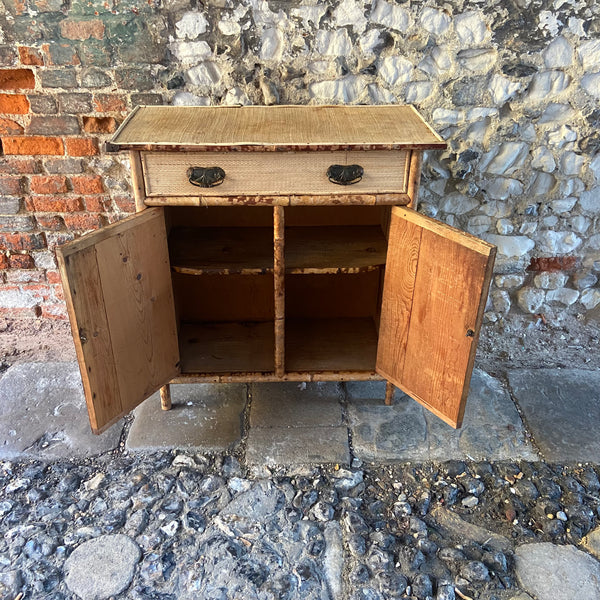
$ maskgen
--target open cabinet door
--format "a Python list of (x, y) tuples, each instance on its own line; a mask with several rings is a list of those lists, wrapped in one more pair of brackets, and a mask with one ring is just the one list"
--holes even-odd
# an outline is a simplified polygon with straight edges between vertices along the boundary
[(179, 350), (164, 216), (161, 208), (145, 210), (122, 221), (87, 235), (58, 249), (57, 253), (85, 394), (92, 429), (96, 434), (101, 432), (173, 378), (179, 371)]
[(392, 211), (383, 295), (376, 371), (453, 427), (461, 427), (481, 323), (493, 267), (495, 247), (475, 237), (403, 207), (394, 207)]

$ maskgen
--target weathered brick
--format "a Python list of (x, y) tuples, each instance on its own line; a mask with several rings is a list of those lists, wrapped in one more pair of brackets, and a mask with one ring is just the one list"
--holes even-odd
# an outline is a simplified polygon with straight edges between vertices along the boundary
[(57, 304), (44, 303), (41, 307), (40, 317), (45, 319), (68, 320), (68, 315), (66, 305), (65, 303)]
[(98, 145), (96, 139), (82, 138), (66, 138), (66, 146), (67, 154), (71, 156), (86, 156), (98, 154)]
[(21, 269), (31, 269), (35, 266), (32, 258), (29, 254), (23, 253), (25, 254), (11, 254), (9, 258), (9, 264), (10, 268)]
[(52, 285), (51, 287), (53, 300), (57, 300), (60, 301), (64, 300), (64, 291), (62, 285)]
[(53, 42), (49, 44), (45, 44), (42, 46), (47, 58), (47, 64), (50, 66), (77, 66), (81, 64), (81, 62), (77, 48), (70, 44), (66, 43), (57, 43)]
[(35, 223), (33, 217), (28, 215), (2, 215), (0, 218), (0, 231), (12, 232), (21, 231), (30, 231), (34, 229)]
[(43, 58), (40, 52), (35, 48), (25, 46), (21, 46), (18, 48), (20, 61), (23, 65), (36, 66), (43, 66), (44, 64)]
[(9, 155), (61, 155), (65, 152), (63, 142), (60, 138), (54, 137), (47, 137), (34, 136), (30, 137), (5, 137), (3, 140), (3, 146), (4, 154)]
[(15, 47), (11, 45), (12, 46), (0, 46), (0, 66), (14, 66), (17, 61), (17, 55)]
[(30, 104), (26, 96), (22, 94), (0, 94), (0, 113), (9, 114), (26, 114), (29, 112)]
[[(43, 269), (56, 269), (56, 260), (53, 252), (46, 250), (32, 253), (32, 257), (33, 257), (36, 268)], [(49, 278), (47, 282), (52, 283)]]
[(33, 0), (36, 10), (43, 13), (48, 12), (58, 12), (64, 9), (65, 0)]
[(92, 98), (91, 94), (83, 93), (70, 93), (68, 94), (59, 94), (57, 97), (61, 113), (80, 115), (79, 114), (92, 111)]
[(5, 118), (0, 117), (0, 135), (17, 135), (23, 133), (24, 129), (20, 124), (15, 121), (11, 119)]
[(137, 94), (131, 94), (131, 106), (143, 105), (147, 106), (154, 105), (162, 105), (165, 103), (163, 98), (160, 94), (152, 93), (139, 93)]
[[(0, 317), (8, 319), (26, 319), (37, 318), (41, 316), (43, 311), (41, 307), (37, 305), (29, 308), (14, 308), (4, 307), (0, 304)], [(2, 300), (2, 295), (0, 295), (0, 303)]]
[(2, 175), (0, 178), (0, 194), (16, 196), (22, 194), (24, 190), (22, 177), (14, 176)]
[(20, 211), (21, 205), (21, 200), (16, 197), (4, 197), (0, 196), (0, 214), (5, 215), (16, 215)]
[(80, 194), (100, 194), (104, 191), (103, 188), (102, 177), (95, 175), (83, 175), (75, 177), (71, 177), (71, 180), (74, 192)]
[(61, 69), (55, 69), (42, 71), (41, 76), (42, 86), (46, 88), (60, 88), (69, 89), (78, 87), (75, 71), (71, 68), (63, 68)]
[(557, 256), (553, 257), (536, 257), (532, 258), (528, 267), (527, 268), (528, 271), (548, 271), (552, 272), (563, 271), (568, 271), (573, 269), (576, 267), (577, 259), (575, 256)]
[(60, 158), (48, 158), (44, 160), (45, 168), (48, 173), (55, 174), (72, 174), (83, 173), (84, 167), (82, 159), (76, 158), (62, 157)]
[(50, 232), (46, 234), (46, 238), (48, 246), (48, 249), (52, 250), (61, 245), (73, 240), (75, 237), (74, 233), (69, 231), (63, 231), (59, 232)]
[[(40, 269), (36, 269), (32, 267), (15, 267), (11, 264), (11, 269), (6, 272), (6, 279), (8, 283), (42, 283), (46, 282), (45, 272)], [(16, 257), (20, 255), (12, 255)]]
[(105, 70), (97, 68), (88, 68), (81, 74), (81, 82), (83, 87), (88, 88), (103, 88), (112, 85), (112, 80), (108, 72)]
[(38, 161), (29, 157), (12, 157), (6, 157), (0, 158), (0, 172), (7, 174), (31, 174), (38, 173), (42, 170)]
[(41, 233), (0, 233), (0, 249), (4, 249), (12, 251), (38, 250), (46, 248), (46, 241), (44, 235)]
[(40, 229), (48, 231), (61, 231), (64, 227), (64, 223), (61, 216), (55, 215), (47, 215), (37, 214), (35, 218)]
[(53, 284), (59, 284), (61, 283), (61, 279), (60, 274), (58, 271), (54, 270), (47, 270), (46, 273), (46, 279), (48, 283)]
[(115, 71), (115, 80), (119, 88), (127, 90), (134, 90), (138, 92), (152, 90), (155, 86), (155, 78), (149, 70), (145, 70), (138, 68), (126, 68)]
[(41, 114), (54, 114), (58, 112), (58, 108), (56, 100), (52, 97), (48, 95), (35, 95), (33, 96), (29, 96), (30, 105), (32, 113)]
[(34, 211), (41, 212), (67, 212), (82, 211), (84, 207), (81, 197), (57, 196), (34, 196), (26, 202), (31, 202)]
[(91, 117), (83, 116), (83, 130), (89, 133), (113, 133), (117, 127), (117, 121), (112, 117)]
[(89, 195), (84, 198), (86, 210), (90, 212), (107, 212), (110, 205), (110, 198), (106, 196), (98, 195)]
[(0, 253), (0, 269), (4, 270), (8, 268), (9, 264), (8, 256), (4, 253)]
[(126, 102), (121, 95), (107, 94), (96, 94), (94, 97), (94, 103), (96, 111), (101, 113), (108, 112), (123, 112), (127, 110)]
[(102, 217), (100, 215), (92, 214), (65, 214), (63, 217), (65, 224), (68, 229), (85, 231), (98, 229), (102, 227), (103, 223)]
[(52, 293), (52, 288), (48, 285), (33, 283), (35, 284), (22, 285), (21, 288), (24, 292), (28, 293), (39, 303), (44, 301), (51, 297)]
[(5, 90), (12, 90), (33, 89), (35, 86), (35, 78), (32, 69), (2, 69), (0, 72), (0, 89)]
[(27, 131), (28, 134), (39, 135), (75, 135), (80, 133), (80, 127), (78, 119), (73, 116), (33, 116)]
[(104, 42), (92, 38), (86, 41), (86, 43), (81, 45), (78, 52), (82, 65), (86, 66), (105, 67), (109, 67), (114, 66), (113, 51), (112, 46), (108, 45)]
[(60, 22), (60, 31), (63, 38), (74, 40), (86, 40), (90, 38), (95, 38), (100, 40), (104, 37), (105, 25), (100, 19), (88, 20), (78, 20), (66, 19)]
[(57, 175), (47, 176), (38, 175), (31, 178), (30, 188), (33, 193), (40, 194), (51, 194), (64, 193), (68, 191), (67, 182), (67, 177)]
[(135, 201), (133, 197), (127, 196), (117, 196), (112, 198), (113, 199), (118, 209), (126, 213), (135, 213)]

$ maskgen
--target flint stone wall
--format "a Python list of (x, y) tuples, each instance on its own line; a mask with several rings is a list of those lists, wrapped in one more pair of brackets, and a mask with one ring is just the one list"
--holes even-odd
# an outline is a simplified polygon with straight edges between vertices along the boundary
[(211, 105), (230, 104), (352, 104), (413, 103), (449, 143), (446, 151), (429, 153), (424, 163), (420, 211), (495, 243), (499, 251), (486, 317), (490, 321), (509, 320), (525, 313), (544, 313), (558, 323), (583, 315), (600, 305), (600, 103), (600, 6), (593, 0), (554, 2), (547, 0), (466, 0), (411, 2), (344, 0), (336, 2), (263, 0), (188, 2), (177, 0), (64, 2), (60, 0), (6, 0), (0, 11), (0, 123), (3, 154), (0, 160), (0, 315), (66, 317), (53, 251), (56, 245), (134, 211), (126, 156), (103, 154), (102, 144), (136, 104)]

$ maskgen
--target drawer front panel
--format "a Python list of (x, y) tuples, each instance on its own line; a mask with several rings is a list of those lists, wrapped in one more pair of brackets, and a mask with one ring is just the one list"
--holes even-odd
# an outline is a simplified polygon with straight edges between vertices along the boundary
[[(213, 196), (319, 194), (328, 195), (406, 193), (409, 151), (363, 151), (341, 152), (295, 152), (291, 153), (275, 152), (181, 152), (177, 153), (161, 152), (142, 152), (146, 196)], [(207, 188), (195, 186), (189, 182), (188, 170), (193, 167), (211, 168), (220, 166), (225, 172), (225, 178), (222, 184)], [(327, 175), (329, 167), (335, 164), (346, 165), (357, 164), (364, 168), (363, 180), (349, 185), (341, 185), (330, 182)]]

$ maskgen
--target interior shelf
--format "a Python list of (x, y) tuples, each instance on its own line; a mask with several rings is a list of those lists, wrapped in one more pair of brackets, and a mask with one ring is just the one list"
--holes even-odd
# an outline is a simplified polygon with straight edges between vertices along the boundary
[(238, 274), (261, 274), (273, 272), (273, 227), (177, 227), (172, 230), (170, 236), (170, 255), (172, 269), (177, 272), (196, 275), (207, 274), (215, 275)]
[(200, 323), (182, 323), (179, 338), (182, 373), (222, 373), (245, 372), (274, 372), (274, 322), (266, 322), (222, 322)]
[(334, 226), (332, 227), (290, 227), (285, 230), (285, 261), (287, 274), (318, 273), (352, 273), (376, 269), (386, 262), (386, 240), (380, 226)]
[[(170, 237), (170, 252), (172, 269), (176, 272), (195, 275), (208, 274), (220, 275), (231, 274), (261, 274), (273, 272), (273, 229), (268, 227), (179, 227), (172, 230)], [(379, 226), (313, 227), (288, 227), (285, 232), (285, 274), (309, 274), (354, 273), (377, 269), (386, 262), (386, 240)]]
[(337, 318), (333, 319), (286, 319), (286, 353), (285, 362), (287, 371), (309, 371), (313, 372), (326, 371), (374, 371), (377, 352), (377, 333), (373, 318)]

